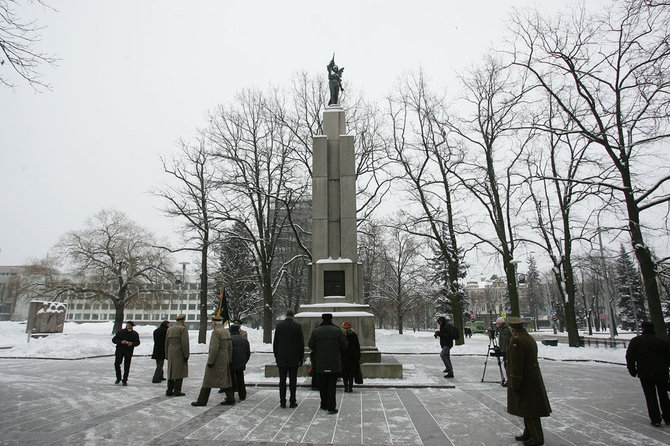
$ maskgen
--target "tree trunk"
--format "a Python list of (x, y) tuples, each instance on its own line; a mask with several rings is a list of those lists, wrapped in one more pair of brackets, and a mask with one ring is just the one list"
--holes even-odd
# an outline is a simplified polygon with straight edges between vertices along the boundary
[(112, 331), (112, 334), (115, 334), (122, 328), (124, 320), (124, 306), (118, 301), (114, 301), (115, 309), (115, 316), (114, 323)]
[(398, 332), (401, 336), (403, 333), (403, 315), (402, 315), (399, 310), (397, 317), (398, 331)]
[(270, 277), (270, 272), (266, 270), (262, 272), (264, 276), (263, 281), (263, 321), (262, 325), (263, 331), (263, 343), (269, 344), (272, 343), (273, 312), (273, 300)]
[(199, 293), (200, 301), (200, 318), (198, 338), (198, 343), (202, 344), (206, 344), (206, 336), (208, 323), (207, 308), (208, 282), (208, 267), (207, 263), (208, 253), (208, 241), (206, 238), (203, 242), (203, 247), (201, 251), (201, 264), (200, 287)]

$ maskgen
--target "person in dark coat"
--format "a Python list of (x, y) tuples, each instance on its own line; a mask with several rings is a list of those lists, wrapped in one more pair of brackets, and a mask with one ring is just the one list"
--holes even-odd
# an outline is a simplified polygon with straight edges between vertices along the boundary
[(297, 370), (303, 364), (304, 356), (304, 339), (301, 326), (292, 319), (295, 313), (291, 308), (286, 311), (286, 318), (277, 324), (274, 335), (273, 344), (273, 351), (279, 372), (279, 382), (280, 404), (282, 408), (286, 408), (286, 380), (288, 375), (290, 394), (289, 401), (291, 409), (297, 407), (296, 393), (297, 383)]
[(249, 342), (246, 337), (241, 334), (240, 326), (232, 323), (230, 330), (232, 345), (232, 356), (229, 367), (230, 371), (233, 390), (237, 391), (239, 399), (242, 401), (246, 399), (246, 388), (244, 378), (244, 372), (246, 368), (246, 365), (251, 355)]
[(525, 321), (518, 317), (509, 317), (507, 321), (512, 333), (507, 351), (508, 373), (507, 400), (507, 413), (524, 418), (524, 430), (522, 434), (515, 437), (517, 441), (523, 441), (525, 446), (535, 446), (544, 444), (544, 440), (540, 417), (550, 416), (551, 410), (538, 362), (536, 340), (522, 327)]
[[(125, 329), (122, 329), (117, 332), (112, 339), (112, 341), (116, 346), (114, 368), (115, 368), (116, 378), (115, 384), (122, 382), (123, 386), (127, 386), (127, 382), (133, 353), (135, 347), (140, 345), (140, 341), (139, 334), (134, 329), (134, 322), (128, 321)], [(123, 361), (124, 365), (124, 371), (122, 377), (120, 366)]]
[(453, 378), (454, 376), (452, 363), (450, 359), (450, 351), (453, 346), (455, 337), (454, 333), (458, 330), (444, 317), (440, 315), (437, 320), (439, 328), (434, 335), (435, 338), (439, 338), (441, 350), (440, 356), (445, 366), (444, 373), (447, 373), (443, 376), (446, 378)]
[(315, 352), (316, 365), (319, 376), (319, 387), (321, 402), (320, 406), (322, 410), (327, 410), (329, 414), (336, 414), (338, 411), (336, 407), (336, 386), (337, 380), (341, 372), (341, 354), (347, 347), (347, 341), (342, 330), (333, 324), (332, 320), (333, 316), (329, 312), (322, 314), (322, 323), (312, 331), (308, 344), (309, 348)]
[(661, 419), (670, 426), (670, 401), (668, 397), (668, 370), (670, 363), (670, 343), (656, 336), (653, 323), (644, 321), (641, 325), (642, 334), (631, 339), (626, 354), (627, 369), (632, 377), (639, 377), (646, 401), (648, 413), (652, 425), (657, 427), (661, 425)]
[[(504, 318), (498, 317), (496, 321), (497, 329), (496, 329), (498, 337), (498, 345), (500, 356), (502, 359), (505, 370), (507, 373), (507, 349), (512, 335), (509, 327)], [(507, 387), (507, 383), (503, 379), (502, 386)]]
[(342, 354), (342, 376), (345, 392), (352, 392), (353, 388), (354, 378), (360, 369), (360, 357), (361, 357), (359, 340), (357, 334), (353, 329), (350, 322), (343, 322), (342, 329), (347, 341), (347, 347)]
[(152, 383), (159, 383), (165, 380), (164, 375), (164, 370), (163, 368), (166, 356), (165, 351), (165, 340), (167, 331), (170, 323), (166, 320), (161, 323), (159, 327), (154, 330), (153, 335), (154, 344), (151, 358), (156, 361), (156, 368), (152, 379)]

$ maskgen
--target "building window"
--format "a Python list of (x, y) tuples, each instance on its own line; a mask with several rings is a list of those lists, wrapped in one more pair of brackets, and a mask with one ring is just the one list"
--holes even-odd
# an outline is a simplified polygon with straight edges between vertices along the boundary
[(76, 303), (76, 309), (79, 310), (83, 309), (83, 305), (82, 303), (78, 303), (77, 305)]
[(188, 320), (190, 321), (195, 320), (196, 316), (195, 314), (189, 314), (188, 316)]
[(180, 310), (185, 310), (187, 309), (187, 305), (185, 304), (181, 304), (180, 306)]
[(152, 316), (152, 320), (159, 320), (159, 316), (161, 315), (158, 314), (153, 314)]
[(90, 320), (91, 316), (90, 314), (84, 314), (83, 317), (84, 320)]
[(92, 320), (98, 320), (99, 316), (97, 313), (93, 313), (95, 314), (92, 314)]
[(196, 308), (196, 304), (189, 304), (188, 307), (189, 310), (195, 310)]

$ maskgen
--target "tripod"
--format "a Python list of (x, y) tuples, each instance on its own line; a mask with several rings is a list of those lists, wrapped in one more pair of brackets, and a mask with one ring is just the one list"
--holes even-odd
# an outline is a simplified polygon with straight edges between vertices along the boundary
[(500, 350), (495, 336), (495, 332), (491, 329), (487, 331), (489, 337), (489, 341), (483, 374), (482, 377), (481, 382), (484, 382), (485, 374), (489, 356), (493, 356), (497, 358), (497, 362), (499, 369), (501, 380), (499, 381), (491, 381), (494, 382), (500, 382), (503, 387), (504, 387), (506, 383), (505, 376), (502, 370), (501, 358), (503, 354)]

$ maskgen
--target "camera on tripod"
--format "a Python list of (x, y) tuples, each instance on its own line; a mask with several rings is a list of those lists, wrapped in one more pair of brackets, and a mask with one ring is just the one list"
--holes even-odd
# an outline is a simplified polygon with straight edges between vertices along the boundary
[(501, 358), (505, 357), (504, 356), (504, 352), (502, 352), (498, 344), (497, 331), (492, 327), (485, 331), (489, 338), (489, 343), (484, 367), (484, 371), (482, 377), (481, 382), (484, 382), (485, 373), (489, 357), (495, 357), (497, 360), (497, 364), (500, 372), (500, 376), (501, 380), (499, 382), (503, 385), (501, 386), (506, 386), (505, 376), (502, 370)]

